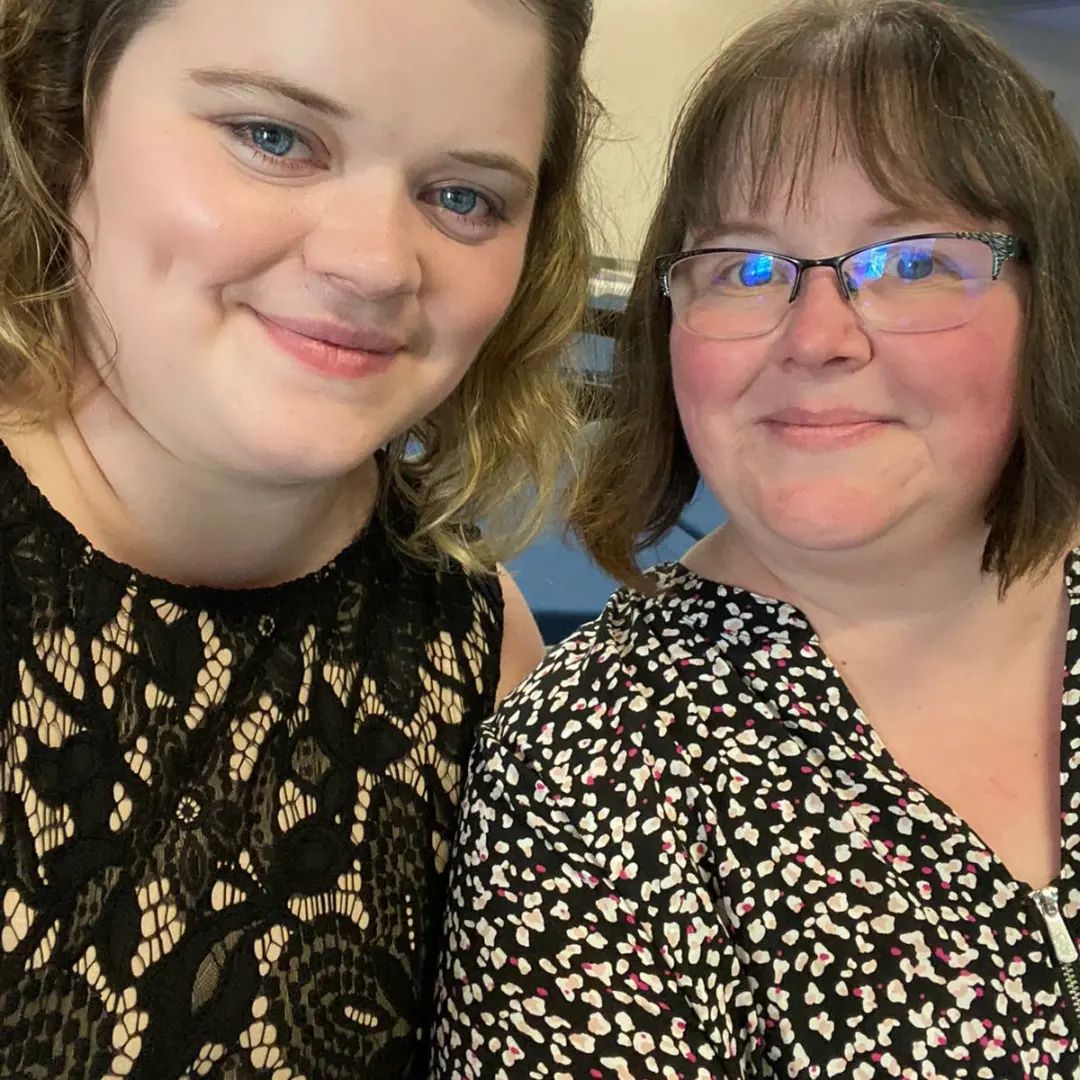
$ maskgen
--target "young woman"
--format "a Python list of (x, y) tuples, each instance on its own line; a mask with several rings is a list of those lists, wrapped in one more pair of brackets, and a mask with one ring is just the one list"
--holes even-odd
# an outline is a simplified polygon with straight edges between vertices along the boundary
[[(628, 318), (617, 374), (616, 424), (597, 448), (576, 521), (595, 557), (630, 582), (601, 617), (554, 653), (481, 731), (457, 849), (436, 1058), (439, 1077), (654, 1077), (1073, 1078), (1080, 1067), (1080, 557), (1071, 554), (1080, 519), (1080, 154), (1045, 90), (954, 8), (924, 0), (812, 0), (784, 6), (730, 45), (703, 79), (683, 114)], [(701, 477), (731, 518), (678, 562), (643, 577), (633, 564), (635, 544), (670, 527)]]
[(557, 368), (584, 294), (585, 239), (576, 185), (593, 106), (579, 69), (590, 17), (588, 0), (412, 0), (383, 4), (321, 0), (0, 0), (0, 906), (0, 1076), (16, 1078), (344, 1078), (424, 1075), (433, 957), (461, 772), (475, 724), (540, 656), (539, 635), (511, 581), (495, 573), (497, 508), (527, 489), (541, 515), (568, 447), (570, 415)]

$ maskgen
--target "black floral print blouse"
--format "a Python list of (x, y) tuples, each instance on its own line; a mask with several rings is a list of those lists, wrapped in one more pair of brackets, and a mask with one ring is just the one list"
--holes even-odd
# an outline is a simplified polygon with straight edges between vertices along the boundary
[(1036, 892), (1016, 880), (965, 822), (902, 770), (878, 740), (800, 611), (778, 601), (703, 580), (677, 563), (657, 570), (658, 596), (621, 591), (601, 617), (560, 646), (480, 731), (453, 865), (447, 949), (441, 964), (433, 1075), (440, 1078), (546, 1077), (567, 1080), (710, 1080), (717, 1077), (970, 1078), (1056, 1080), (1080, 1076), (1080, 990), (1076, 963), (1080, 908), (1080, 559), (1074, 553), (1064, 571), (1071, 606), (1062, 702), (1062, 870), (1055, 886)]
[(425, 1077), (445, 871), (464, 769), (475, 725), (493, 708), (502, 633), (502, 597), (497, 578), (436, 571), (399, 553), (377, 521), (322, 571), (279, 587), (234, 592), (173, 586), (108, 560), (53, 511), (0, 446), (0, 1079), (7, 1080), (396, 1080)]

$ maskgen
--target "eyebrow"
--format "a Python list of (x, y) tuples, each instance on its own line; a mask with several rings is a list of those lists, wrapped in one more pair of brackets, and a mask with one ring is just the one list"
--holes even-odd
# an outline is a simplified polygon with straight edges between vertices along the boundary
[[(779, 243), (779, 235), (762, 223), (744, 219), (723, 219), (711, 224), (706, 230), (701, 230), (707, 235), (742, 234), (763, 238), (772, 243)], [(921, 222), (933, 221), (933, 213), (925, 216), (904, 207), (893, 207), (870, 216), (861, 224), (872, 229), (880, 229), (904, 226), (909, 227)]]
[(908, 207), (895, 207), (872, 216), (867, 220), (867, 224), (876, 228), (899, 226), (910, 226), (917, 223), (931, 221), (936, 215), (935, 211), (942, 208), (926, 207), (930, 214), (921, 214)]
[[(201, 68), (190, 70), (187, 74), (192, 81), (200, 85), (229, 90), (254, 90), (268, 92), (295, 102), (306, 108), (342, 120), (349, 119), (352, 114), (347, 106), (314, 90), (275, 76), (251, 70), (227, 68)], [(497, 152), (476, 150), (450, 152), (450, 158), (463, 164), (507, 173), (519, 179), (526, 187), (530, 195), (537, 191), (538, 179), (534, 172), (511, 155)]]
[(314, 90), (281, 78), (257, 71), (227, 68), (200, 68), (190, 70), (187, 74), (192, 81), (200, 85), (229, 90), (256, 90), (270, 93), (290, 100), (308, 109), (342, 120), (350, 118), (351, 111), (343, 104)]
[(498, 152), (478, 150), (474, 151), (452, 151), (447, 156), (452, 160), (471, 166), (505, 172), (515, 177), (525, 184), (530, 195), (535, 192), (538, 182), (535, 173), (511, 155)]
[(728, 234), (745, 234), (777, 240), (777, 234), (761, 223), (747, 220), (731, 219), (725, 219), (709, 222), (706, 228), (701, 230), (701, 234), (713, 236)]

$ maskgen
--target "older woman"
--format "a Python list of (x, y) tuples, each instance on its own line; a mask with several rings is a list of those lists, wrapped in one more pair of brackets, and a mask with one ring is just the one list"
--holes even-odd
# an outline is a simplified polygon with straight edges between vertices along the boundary
[[(460, 1077), (1073, 1077), (1080, 1066), (1080, 828), (1080, 559), (1072, 555), (1080, 514), (1080, 157), (1047, 92), (958, 12), (928, 0), (808, 0), (764, 19), (724, 50), (683, 111), (621, 347), (615, 425), (599, 444), (575, 520), (595, 558), (629, 582), (600, 618), (561, 646), (481, 731), (452, 881), (448, 952), (443, 964), (436, 1074)], [(701, 478), (731, 517), (676, 564), (639, 574), (632, 553), (671, 525)]]

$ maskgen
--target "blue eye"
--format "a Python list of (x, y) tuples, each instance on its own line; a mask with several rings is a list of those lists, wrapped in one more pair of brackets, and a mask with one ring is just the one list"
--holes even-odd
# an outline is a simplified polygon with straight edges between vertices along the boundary
[(739, 281), (746, 287), (757, 287), (768, 284), (772, 281), (774, 272), (774, 258), (766, 253), (757, 253), (748, 256), (739, 269)]
[(263, 123), (249, 125), (251, 142), (259, 150), (273, 157), (284, 157), (292, 151), (298, 142), (296, 134), (287, 128), (276, 125)]
[(438, 197), (439, 205), (453, 213), (463, 216), (467, 216), (477, 209), (483, 200), (482, 196), (473, 189), (462, 187), (447, 187), (440, 189)]
[(897, 258), (897, 273), (904, 280), (916, 280), (928, 277), (934, 271), (934, 262), (932, 253), (926, 249), (903, 248)]

